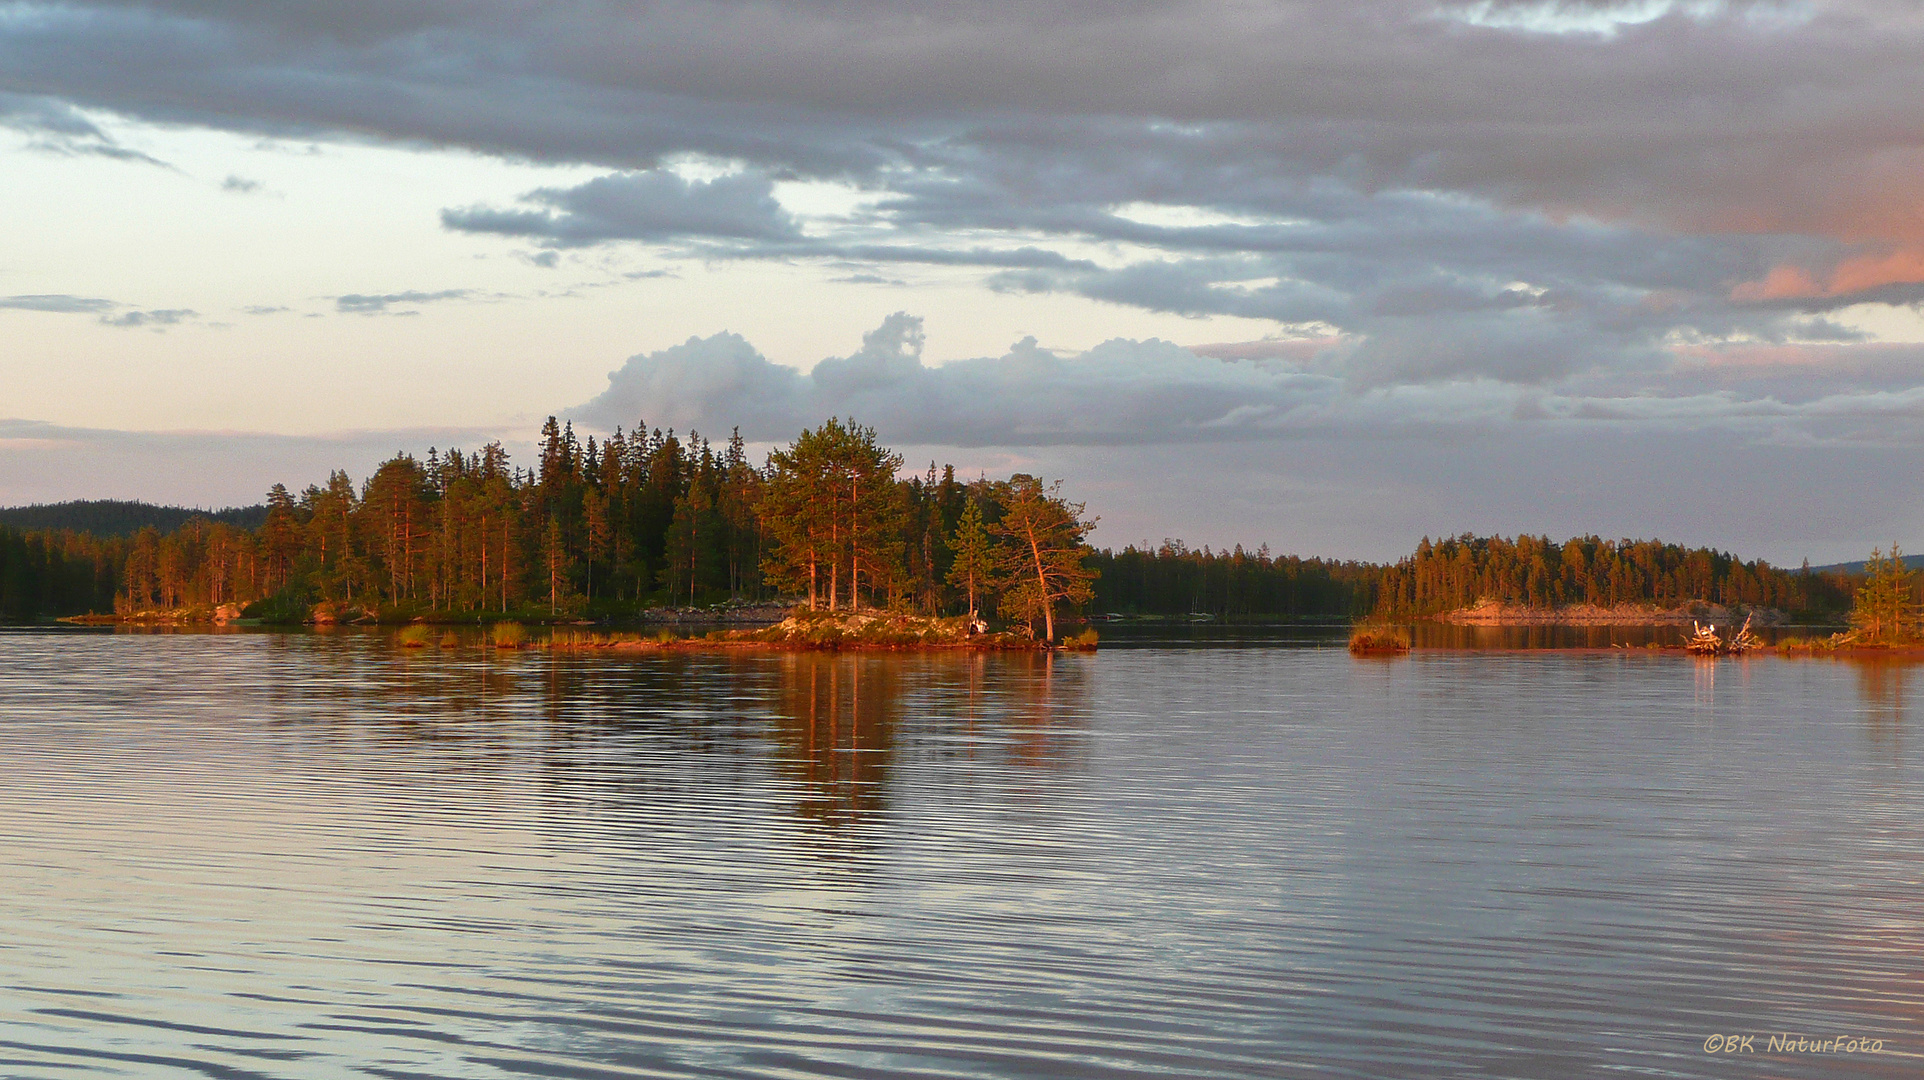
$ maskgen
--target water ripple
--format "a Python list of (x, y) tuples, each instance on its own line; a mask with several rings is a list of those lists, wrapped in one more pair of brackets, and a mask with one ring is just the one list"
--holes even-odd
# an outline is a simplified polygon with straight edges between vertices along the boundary
[[(0, 633), (0, 1032), (0, 1071), (9, 1076), (406, 1077), (1569, 1077), (1606, 1071), (1668, 1077), (1914, 1075), (1924, 1043), (1924, 787), (1908, 734), (1910, 668), (1771, 659), (1703, 664), (1673, 656), (1440, 652), (1362, 663), (1331, 647), (1146, 643), (1089, 657), (765, 656), (552, 657), (467, 647), (404, 652), (379, 633)], [(1884, 1055), (1706, 1055), (1714, 1033), (1883, 1038)]]

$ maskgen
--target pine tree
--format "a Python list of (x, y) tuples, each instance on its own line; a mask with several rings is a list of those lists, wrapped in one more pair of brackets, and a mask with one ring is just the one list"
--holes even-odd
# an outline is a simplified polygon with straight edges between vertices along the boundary
[(999, 551), (998, 563), (1004, 610), (1033, 623), (1039, 615), (1045, 626), (1045, 640), (1055, 641), (1054, 617), (1057, 602), (1082, 603), (1092, 598), (1095, 572), (1084, 565), (1084, 536), (1096, 525), (1096, 519), (1083, 519), (1084, 504), (1068, 502), (1060, 496), (1060, 481), (1045, 488), (1033, 475), (1017, 474), (1007, 483), (1004, 514), (989, 532), (1008, 541)]
[(1856, 594), (1856, 602), (1850, 617), (1861, 641), (1868, 644), (1892, 644), (1906, 642), (1915, 637), (1918, 624), (1917, 608), (1912, 599), (1912, 572), (1904, 563), (1899, 547), (1894, 543), (1887, 558), (1880, 549), (1874, 549), (1865, 565), (1865, 579)]
[(978, 596), (993, 577), (996, 566), (996, 554), (990, 537), (983, 523), (979, 502), (969, 499), (948, 544), (954, 556), (947, 578), (948, 583), (964, 591), (966, 597), (968, 618), (973, 622), (979, 617)]

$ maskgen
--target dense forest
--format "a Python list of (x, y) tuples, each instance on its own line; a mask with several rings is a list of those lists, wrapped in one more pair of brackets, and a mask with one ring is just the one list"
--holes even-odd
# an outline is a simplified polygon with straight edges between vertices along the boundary
[[(343, 471), (297, 493), (277, 484), (263, 506), (209, 514), (120, 502), (26, 508), (45, 521), (99, 526), (34, 530), (7, 524), (23, 510), (0, 511), (0, 619), (244, 605), (252, 616), (283, 620), (352, 612), (384, 618), (503, 616), (617, 617), (655, 606), (798, 600), (809, 605), (998, 614), (1053, 636), (1059, 611), (1229, 619), (1423, 617), (1490, 599), (1531, 605), (1711, 602), (1768, 606), (1819, 618), (1849, 611), (1855, 576), (1784, 569), (1714, 551), (1652, 541), (1463, 536), (1421, 543), (1412, 555), (1392, 565), (1272, 555), (1268, 549), (1195, 550), (1174, 539), (1152, 549), (1090, 550), (1082, 507), (1032, 476), (962, 482), (948, 466), (905, 475), (901, 458), (854, 422), (831, 420), (754, 465), (737, 436), (723, 445), (642, 425), (599, 442), (549, 418), (530, 467), (517, 466), (499, 445), (392, 457), (358, 485)], [(173, 514), (177, 525), (123, 527)]]
[(123, 612), (247, 604), (249, 616), (304, 619), (316, 608), (400, 618), (483, 614), (618, 615), (661, 604), (701, 605), (799, 597), (810, 606), (989, 611), (1053, 635), (1056, 612), (1089, 597), (1082, 508), (1033, 476), (959, 482), (952, 466), (903, 477), (903, 459), (854, 422), (828, 421), (755, 466), (737, 435), (719, 448), (700, 436), (647, 428), (584, 441), (550, 417), (531, 468), (517, 467), (501, 447), (395, 455), (358, 486), (342, 470), (296, 494), (276, 484), (254, 529), (196, 515), (168, 532), (150, 525), (122, 537), (67, 530), (29, 532), (0, 526), (0, 616), (19, 619), (94, 610)]
[(1546, 537), (1479, 537), (1468, 535), (1436, 541), (1425, 538), (1414, 554), (1391, 565), (1272, 556), (1266, 546), (1251, 552), (1239, 546), (1227, 551), (1195, 550), (1173, 540), (1153, 550), (1100, 551), (1089, 562), (1102, 573), (1094, 588), (1097, 612), (1164, 615), (1205, 614), (1228, 620), (1270, 618), (1418, 618), (1470, 606), (1485, 599), (1542, 607), (1583, 602), (1607, 607), (1622, 603), (1673, 607), (1692, 600), (1772, 607), (1804, 615), (1836, 616), (1850, 609), (1855, 577), (1838, 572), (1787, 571), (1760, 561), (1744, 562), (1727, 553), (1660, 542), (1579, 537), (1558, 545)]
[(1371, 613), (1385, 569), (1379, 564), (1272, 555), (1266, 545), (1251, 553), (1239, 545), (1225, 552), (1189, 549), (1181, 540), (1166, 540), (1152, 551), (1129, 546), (1118, 552), (1106, 549), (1093, 554), (1088, 563), (1100, 573), (1094, 585), (1094, 610), (1107, 614), (1176, 616), (1206, 614), (1226, 621), (1268, 618), (1347, 619)]
[(1747, 562), (1708, 548), (1690, 549), (1657, 541), (1607, 540), (1589, 535), (1558, 544), (1545, 537), (1477, 537), (1466, 535), (1434, 542), (1425, 537), (1413, 555), (1382, 571), (1376, 611), (1391, 617), (1419, 617), (1470, 606), (1482, 598), (1541, 607), (1580, 602), (1604, 606), (1650, 603), (1669, 608), (1692, 600), (1771, 607), (1804, 614), (1838, 613), (1849, 610), (1854, 583), (1844, 575), (1782, 570), (1760, 560)]
[(0, 523), (0, 620), (29, 620), (50, 616), (113, 610), (128, 542), (124, 539), (104, 538), (73, 531), (25, 532)]

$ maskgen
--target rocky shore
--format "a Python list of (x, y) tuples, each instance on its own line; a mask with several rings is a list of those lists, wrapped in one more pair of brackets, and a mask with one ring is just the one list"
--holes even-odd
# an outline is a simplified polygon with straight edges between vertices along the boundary
[(1742, 623), (1747, 617), (1755, 628), (1788, 625), (1789, 617), (1777, 609), (1739, 605), (1727, 606), (1698, 601), (1668, 609), (1652, 605), (1622, 604), (1608, 607), (1589, 604), (1565, 605), (1547, 608), (1485, 599), (1472, 607), (1459, 609), (1436, 616), (1436, 621), (1458, 625), (1481, 626), (1648, 626), (1689, 625), (1700, 622), (1721, 625)]
[(990, 631), (984, 623), (964, 617), (935, 617), (889, 612), (790, 611), (776, 624), (756, 629), (717, 630), (699, 638), (681, 638), (665, 633), (653, 637), (631, 634), (557, 631), (544, 646), (559, 651), (636, 651), (686, 649), (875, 650), (956, 649), (986, 651), (1046, 651), (1057, 647), (1081, 652), (1095, 649), (1097, 635), (1088, 629), (1057, 646), (1015, 631)]

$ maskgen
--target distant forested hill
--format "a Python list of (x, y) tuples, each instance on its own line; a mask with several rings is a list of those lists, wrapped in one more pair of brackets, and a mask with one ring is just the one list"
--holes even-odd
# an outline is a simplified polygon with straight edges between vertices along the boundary
[[(1830, 564), (1810, 568), (1813, 573), (1858, 576), (1864, 575), (1866, 563), (1861, 560), (1853, 562)], [(1907, 568), (1913, 570), (1924, 570), (1924, 555), (1906, 555), (1901, 560)]]
[(0, 508), (0, 524), (22, 530), (41, 531), (73, 530), (101, 537), (129, 537), (149, 526), (170, 534), (192, 518), (198, 517), (249, 530), (257, 529), (266, 521), (267, 505), (210, 510), (155, 505), (142, 502), (110, 500), (92, 500)]
[(1542, 607), (1579, 603), (1600, 605), (1649, 604), (1670, 607), (1696, 600), (1772, 607), (1795, 613), (1833, 613), (1848, 610), (1856, 583), (1846, 574), (1774, 567), (1762, 560), (1742, 561), (1731, 554), (1706, 548), (1687, 548), (1654, 540), (1609, 540), (1594, 536), (1577, 537), (1560, 544), (1546, 537), (1481, 537), (1467, 534), (1434, 542), (1425, 537), (1414, 554), (1385, 569), (1377, 599), (1380, 614), (1421, 617), (1467, 607), (1485, 599)]

